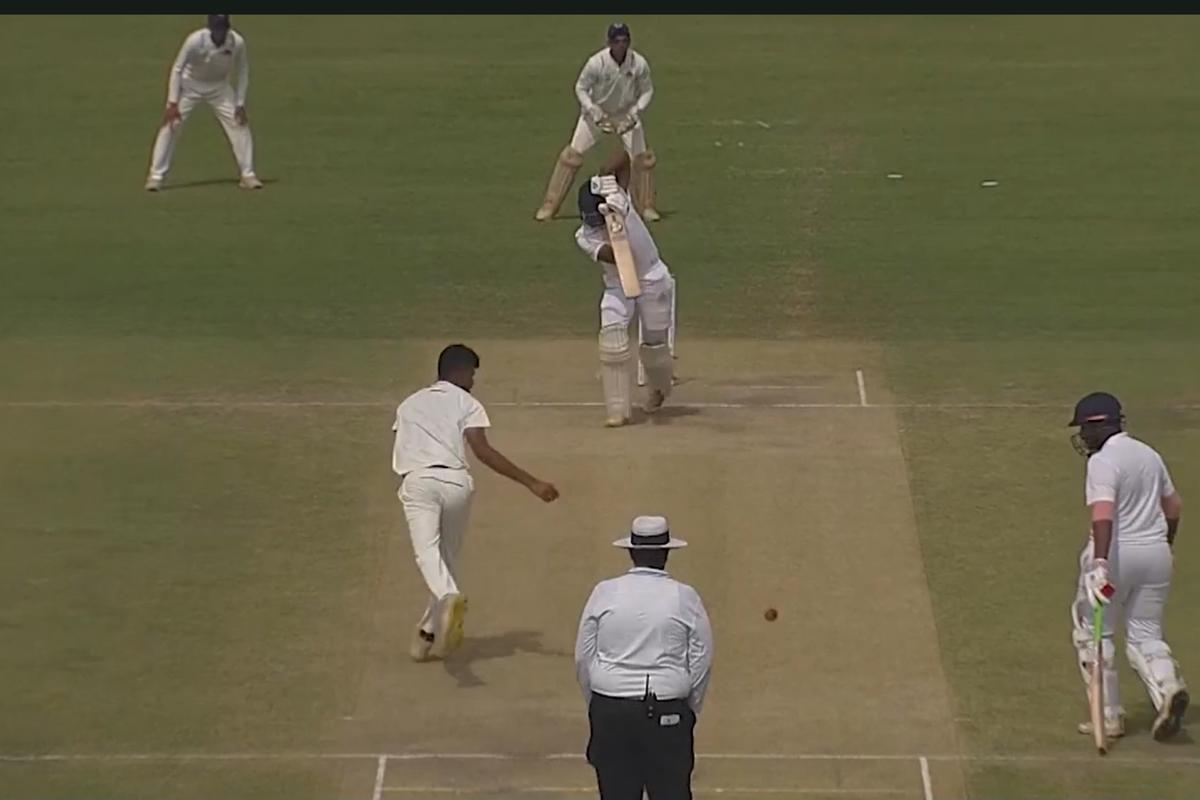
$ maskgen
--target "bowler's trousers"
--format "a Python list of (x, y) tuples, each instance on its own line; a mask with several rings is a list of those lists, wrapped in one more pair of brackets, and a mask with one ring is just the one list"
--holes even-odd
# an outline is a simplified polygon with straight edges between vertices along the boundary
[(590, 737), (587, 749), (587, 759), (596, 771), (601, 800), (643, 800), (643, 789), (651, 800), (691, 800), (691, 775), (694, 765), (693, 734), (696, 718), (686, 699), (658, 700), (652, 693), (644, 698), (615, 698), (593, 693), (589, 706)]

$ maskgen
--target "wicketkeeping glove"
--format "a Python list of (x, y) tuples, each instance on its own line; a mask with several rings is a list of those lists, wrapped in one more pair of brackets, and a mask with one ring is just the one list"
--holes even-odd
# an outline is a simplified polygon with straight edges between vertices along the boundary
[(636, 112), (631, 112), (630, 114), (619, 122), (616, 127), (616, 133), (619, 135), (626, 133), (636, 127), (639, 121)]
[(1110, 603), (1112, 598), (1115, 594), (1115, 586), (1110, 582), (1109, 577), (1108, 563), (1106, 559), (1095, 559), (1090, 569), (1085, 572), (1083, 578), (1085, 591), (1093, 608)]

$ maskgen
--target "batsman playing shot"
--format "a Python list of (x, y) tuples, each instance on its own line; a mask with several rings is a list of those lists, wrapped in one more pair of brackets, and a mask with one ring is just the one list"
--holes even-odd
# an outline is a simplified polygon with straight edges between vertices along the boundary
[[(1124, 628), (1126, 658), (1145, 685), (1157, 714), (1151, 726), (1154, 739), (1166, 740), (1180, 731), (1190, 698), (1163, 633), (1163, 613), (1170, 586), (1173, 563), (1172, 547), (1180, 521), (1182, 503), (1162, 458), (1154, 449), (1125, 432), (1121, 405), (1113, 395), (1099, 392), (1087, 395), (1078, 402), (1070, 426), (1080, 428), (1073, 440), (1076, 450), (1087, 457), (1085, 492), (1091, 520), (1091, 536), (1080, 557), (1080, 577), (1072, 606), (1073, 638), (1085, 684), (1090, 686), (1092, 661), (1097, 648), (1101, 654), (1104, 737), (1116, 738), (1124, 735), (1124, 710), (1120, 704), (1113, 637), (1118, 626)], [(1103, 614), (1100, 648), (1093, 645), (1092, 616), (1098, 606)], [(1079, 724), (1079, 732), (1094, 736), (1093, 722)]]
[(552, 502), (559, 496), (556, 488), (522, 470), (489, 444), (485, 431), (491, 424), (483, 405), (471, 394), (479, 359), (474, 351), (462, 344), (451, 344), (440, 353), (437, 366), (438, 381), (406, 398), (397, 409), (394, 425), (393, 471), (402, 479), (398, 494), (407, 520), (416, 562), (430, 594), (424, 612), (414, 631), (409, 653), (416, 662), (445, 657), (461, 644), (467, 601), (458, 582), (456, 569), (467, 526), (474, 486), (464, 448), (468, 444), (478, 459), (494, 471), (522, 485), (544, 502)]
[(644, 222), (631, 204), (625, 189), (629, 180), (629, 158), (622, 152), (612, 174), (592, 177), (579, 188), (578, 205), (582, 223), (575, 233), (577, 246), (595, 262), (602, 265), (604, 288), (600, 303), (599, 352), (607, 427), (621, 427), (632, 419), (632, 364), (634, 356), (629, 327), (636, 314), (642, 332), (639, 356), (646, 376), (647, 398), (643, 409), (651, 415), (659, 410), (669, 396), (673, 385), (673, 359), (669, 343), (675, 282)]
[(654, 152), (647, 148), (641, 115), (648, 109), (654, 94), (649, 65), (643, 56), (631, 48), (631, 30), (623, 23), (613, 23), (607, 30), (607, 47), (590, 56), (579, 75), (574, 90), (582, 110), (570, 142), (559, 154), (547, 187), (544, 201), (535, 214), (536, 221), (547, 221), (556, 214), (570, 189), (587, 152), (595, 145), (602, 134), (615, 134), (620, 136), (633, 165), (633, 201), (644, 220), (653, 222), (660, 219), (656, 204), (653, 176), (656, 159)]
[[(176, 144), (184, 124), (196, 106), (203, 102), (211, 106), (227, 136), (240, 172), (239, 186), (244, 189), (261, 189), (264, 184), (256, 177), (253, 162), (253, 142), (246, 109), (249, 69), (245, 39), (231, 28), (229, 15), (208, 15), (206, 27), (193, 32), (184, 41), (169, 73), (167, 103), (153, 148), (149, 173), (145, 186), (146, 191), (159, 192), (169, 171)], [(236, 88), (230, 81), (236, 71)]]

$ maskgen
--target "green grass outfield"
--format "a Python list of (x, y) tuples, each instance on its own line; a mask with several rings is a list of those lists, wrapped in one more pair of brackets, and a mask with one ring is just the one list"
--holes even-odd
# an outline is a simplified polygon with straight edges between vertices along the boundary
[[(384, 490), (387, 441), (368, 410), (349, 410), (335, 429), (315, 410), (282, 427), (257, 411), (169, 414), (88, 406), (105, 398), (396, 397), (418, 368), (407, 356), (407, 340), (593, 337), (596, 284), (571, 241), (572, 221), (531, 222), (547, 175), (576, 118), (572, 81), (609, 21), (602, 18), (234, 18), (251, 52), (250, 114), (263, 193), (242, 193), (220, 128), (199, 108), (184, 133), (166, 193), (140, 191), (171, 57), (196, 18), (9, 18), (0, 35), (0, 401), (0, 754), (327, 751), (340, 745), (333, 721), (352, 708), (374, 599), (362, 577), (381, 555), (380, 532), (338, 529)], [(1069, 407), (1081, 393), (1105, 387), (1124, 399), (1132, 428), (1164, 453), (1187, 504), (1200, 496), (1200, 357), (1197, 280), (1200, 21), (1190, 18), (630, 18), (658, 91), (645, 124), (659, 157), (660, 247), (680, 279), (681, 350), (689, 337), (869, 342), (881, 347), (898, 412), (918, 532), (963, 755), (1017, 759), (963, 762), (970, 798), (1190, 798), (1200, 781), (1200, 750), (1188, 735), (1167, 746), (1148, 740), (1146, 700), (1131, 672), (1122, 677), (1135, 734), (1118, 746), (1116, 766), (1064, 760), (1089, 755), (1073, 727), (1085, 712), (1066, 623), (1076, 555), (1083, 538), (1082, 465), (1067, 443)], [(320, 762), (282, 771), (110, 769), (0, 762), (0, 797), (330, 797), (340, 778)], [(1166, 627), (1185, 674), (1200, 681), (1200, 546), (1185, 512)], [(14, 406), (49, 399), (81, 404), (59, 408)]]

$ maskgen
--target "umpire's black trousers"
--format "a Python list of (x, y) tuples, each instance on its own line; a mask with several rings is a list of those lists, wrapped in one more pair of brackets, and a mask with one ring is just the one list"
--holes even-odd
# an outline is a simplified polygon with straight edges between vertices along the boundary
[(593, 693), (589, 706), (590, 737), (587, 750), (587, 760), (595, 768), (601, 800), (642, 800), (644, 789), (651, 800), (691, 800), (691, 774), (694, 766), (693, 733), (696, 717), (686, 700), (658, 700), (652, 694), (645, 698), (614, 698)]

